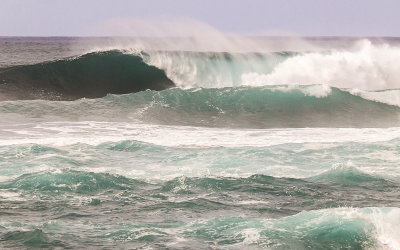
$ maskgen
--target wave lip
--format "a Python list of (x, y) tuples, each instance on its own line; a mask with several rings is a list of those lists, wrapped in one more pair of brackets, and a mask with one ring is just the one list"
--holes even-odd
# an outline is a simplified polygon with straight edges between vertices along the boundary
[(70, 58), (30, 65), (23, 65), (0, 69), (0, 98), (4, 100), (23, 99), (71, 100), (82, 98), (95, 98), (104, 96), (109, 93), (120, 94), (136, 92), (142, 91), (147, 89), (156, 90), (161, 90), (175, 86), (173, 82), (167, 77), (163, 71), (153, 66), (147, 65), (139, 55), (126, 54), (121, 51), (113, 50), (115, 51), (92, 52), (75, 58)]
[(369, 186), (376, 185), (380, 187), (385, 187), (394, 186), (394, 184), (387, 180), (381, 177), (372, 175), (364, 172), (355, 167), (349, 162), (345, 164), (341, 163), (340, 164), (336, 164), (329, 170), (322, 173), (318, 175), (307, 178), (305, 178), (306, 181), (327, 183), (328, 184), (338, 184), (347, 186), (368, 184)]

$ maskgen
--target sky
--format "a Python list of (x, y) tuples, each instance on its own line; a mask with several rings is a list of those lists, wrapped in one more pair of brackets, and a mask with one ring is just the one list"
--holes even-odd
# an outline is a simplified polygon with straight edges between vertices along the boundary
[[(117, 35), (136, 35), (130, 29), (140, 26), (150, 29), (152, 28), (143, 24), (149, 22), (153, 26), (164, 25), (170, 20), (175, 20), (169, 29), (189, 29), (196, 33), (197, 26), (192, 23), (201, 23), (221, 32), (231, 34), (258, 35), (287, 35), (310, 36), (400, 36), (400, 0), (395, 0), (0, 0), (0, 36), (94, 36)], [(116, 26), (131, 27), (127, 29), (122, 29)], [(133, 26), (126, 23), (136, 23)], [(115, 29), (120, 32), (114, 34)]]

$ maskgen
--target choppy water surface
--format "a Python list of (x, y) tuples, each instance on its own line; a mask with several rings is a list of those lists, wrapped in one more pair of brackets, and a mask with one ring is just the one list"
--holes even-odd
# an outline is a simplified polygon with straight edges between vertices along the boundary
[(84, 40), (53, 38), (1, 38), (0, 105), (0, 248), (99, 249), (169, 248), (174, 249), (258, 249), (400, 249), (400, 223), (400, 110), (399, 69), (400, 49), (395, 42), (350, 41), (346, 48), (325, 47), (323, 51), (227, 52), (202, 52), (120, 49), (89, 51), (95, 39)]

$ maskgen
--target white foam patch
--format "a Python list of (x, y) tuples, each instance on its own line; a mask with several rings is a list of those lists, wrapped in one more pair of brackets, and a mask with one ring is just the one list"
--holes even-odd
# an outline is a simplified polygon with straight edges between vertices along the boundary
[(245, 229), (241, 231), (241, 233), (244, 237), (243, 244), (252, 244), (257, 243), (257, 242), (260, 238), (260, 229), (250, 228), (249, 229)]
[(306, 233), (311, 228), (317, 228), (323, 226), (328, 223), (330, 225), (340, 225), (348, 221), (352, 221), (356, 223), (366, 222), (372, 226), (372, 235), (377, 243), (374, 247), (378, 249), (400, 249), (400, 209), (392, 207), (375, 207), (357, 208), (346, 207), (342, 208), (335, 208), (307, 211), (305, 211), (295, 215), (279, 219), (273, 219), (265, 220), (264, 223), (267, 228), (271, 228), (283, 230), (287, 230), (286, 225), (296, 223), (295, 230), (302, 233)]
[(33, 143), (44, 145), (53, 145), (60, 146), (81, 143), (96, 145), (106, 142), (114, 142), (126, 140), (134, 140), (163, 146), (174, 147), (242, 147), (247, 146), (262, 147), (290, 143), (355, 142), (377, 142), (388, 141), (400, 137), (400, 127), (384, 128), (292, 128), (270, 129), (242, 129), (212, 128), (185, 126), (170, 126), (135, 123), (107, 122), (100, 122), (89, 121), (85, 122), (49, 122), (2, 126), (0, 130), (0, 146)]
[(367, 221), (371, 222), (375, 228), (375, 235), (378, 245), (382, 249), (400, 249), (400, 208), (364, 208), (362, 209), (350, 208), (348, 209), (336, 209), (335, 213), (348, 219), (353, 219), (360, 218)]
[(2, 191), (0, 193), (0, 200), (15, 201), (21, 201), (25, 200), (25, 199), (21, 197), (19, 193), (16, 192)]
[(272, 72), (268, 74), (264, 74), (256, 72), (250, 72), (242, 75), (242, 84), (246, 85), (255, 86), (293, 84), (307, 85), (312, 84), (326, 84), (340, 88), (356, 88), (364, 90), (375, 90), (394, 89), (400, 87), (400, 64), (396, 63), (400, 60), (400, 48), (387, 45), (373, 45), (369, 40), (362, 40), (353, 50), (335, 50), (323, 53), (319, 52), (305, 53), (292, 57), (282, 62), (275, 67)]

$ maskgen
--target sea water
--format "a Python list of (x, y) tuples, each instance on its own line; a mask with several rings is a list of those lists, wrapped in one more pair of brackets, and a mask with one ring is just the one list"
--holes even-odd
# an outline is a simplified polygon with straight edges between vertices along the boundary
[(316, 44), (315, 49), (299, 50), (216, 51), (145, 49), (133, 45), (112, 46), (107, 38), (0, 38), (0, 248), (21, 248), (164, 249), (258, 249), (400, 249), (400, 172), (399, 168), (400, 156), (400, 47), (397, 39), (308, 38), (307, 42)]

